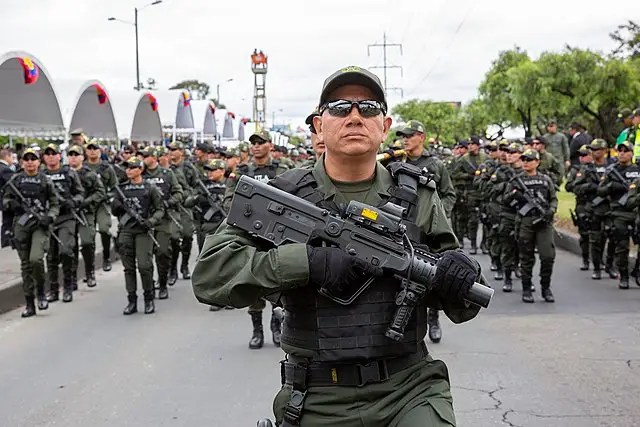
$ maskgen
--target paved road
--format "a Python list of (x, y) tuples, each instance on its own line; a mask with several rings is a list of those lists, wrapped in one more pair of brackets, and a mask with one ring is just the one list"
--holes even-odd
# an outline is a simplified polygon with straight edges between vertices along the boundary
[[(271, 415), (271, 399), (279, 387), (278, 363), (283, 353), (269, 344), (260, 351), (248, 351), (250, 324), (245, 310), (212, 312), (195, 301), (188, 281), (178, 281), (168, 301), (158, 301), (155, 315), (121, 316), (121, 311), (126, 302), (121, 267), (117, 264), (111, 273), (98, 273), (99, 286), (93, 290), (81, 289), (72, 304), (57, 303), (33, 319), (20, 319), (18, 310), (0, 316), (0, 426), (22, 427), (49, 426), (81, 427), (124, 426), (136, 427), (163, 426), (180, 427), (254, 426), (257, 418)], [(604, 426), (631, 427), (640, 424), (640, 288), (619, 292), (614, 281), (592, 282), (587, 273), (577, 271), (578, 258), (560, 251), (554, 276), (557, 304), (521, 305), (518, 294), (497, 293), (491, 308), (470, 323), (456, 326), (445, 321), (443, 343), (429, 346), (432, 353), (449, 364), (459, 426), (581, 427)], [(487, 256), (478, 258), (486, 264)]]

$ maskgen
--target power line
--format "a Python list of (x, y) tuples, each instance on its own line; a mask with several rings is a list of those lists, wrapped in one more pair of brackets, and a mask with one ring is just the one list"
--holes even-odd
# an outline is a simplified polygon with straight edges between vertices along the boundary
[(435, 69), (439, 62), (444, 52), (449, 50), (450, 47), (453, 43), (456, 37), (464, 25), (466, 21), (469, 12), (471, 8), (472, 0), (466, 4), (467, 6), (464, 15), (462, 19), (449, 41), (444, 49), (441, 49), (437, 57), (432, 66), (424, 77), (420, 81), (409, 93), (412, 93), (419, 87), (429, 78), (431, 74)]
[(400, 69), (401, 77), (403, 76), (403, 71), (402, 66), (396, 65), (388, 65), (387, 56), (387, 47), (395, 47), (399, 48), (401, 56), (403, 52), (402, 45), (403, 44), (387, 43), (386, 32), (383, 35), (383, 43), (381, 44), (377, 43), (368, 45), (367, 50), (368, 56), (370, 56), (370, 49), (373, 47), (382, 47), (383, 55), (383, 66), (371, 66), (372, 69), (379, 68), (383, 68), (383, 84), (385, 92), (385, 95), (387, 95), (389, 90), (394, 91), (399, 91), (403, 98), (403, 89), (400, 87), (388, 87), (387, 82), (387, 69), (397, 68)]
[[(416, 52), (422, 52), (426, 46), (433, 32), (434, 25), (429, 26), (427, 34), (422, 37), (424, 41), (421, 46)], [(431, 18), (431, 21), (436, 22), (439, 20), (439, 15), (445, 10), (445, 6), (448, 4), (448, 0), (444, 0), (440, 5), (437, 11), (433, 14), (433, 18)], [(422, 55), (418, 55), (411, 63), (407, 68), (411, 70), (416, 63), (420, 60), (424, 59)]]

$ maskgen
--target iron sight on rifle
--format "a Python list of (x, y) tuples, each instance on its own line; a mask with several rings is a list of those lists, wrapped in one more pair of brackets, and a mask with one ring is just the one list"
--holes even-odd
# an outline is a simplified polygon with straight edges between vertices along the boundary
[[(401, 220), (404, 208), (388, 203), (378, 208), (354, 201), (349, 202), (343, 217), (332, 215), (329, 211), (267, 184), (242, 175), (238, 182), (227, 219), (228, 223), (276, 246), (291, 243), (300, 243), (312, 245), (326, 244), (340, 248), (349, 254), (393, 273), (401, 280), (401, 288), (396, 298), (397, 310), (386, 336), (397, 341), (402, 339), (405, 327), (411, 316), (413, 309), (420, 301), (426, 292), (435, 287), (432, 281), (437, 269), (438, 255), (421, 249), (414, 248), (406, 234), (406, 227)], [(464, 298), (466, 302), (487, 308), (491, 300), (494, 290), (479, 283), (474, 283)], [(319, 290), (320, 294), (342, 305), (349, 305), (374, 281), (371, 277), (358, 289), (343, 295), (336, 295), (324, 288)]]

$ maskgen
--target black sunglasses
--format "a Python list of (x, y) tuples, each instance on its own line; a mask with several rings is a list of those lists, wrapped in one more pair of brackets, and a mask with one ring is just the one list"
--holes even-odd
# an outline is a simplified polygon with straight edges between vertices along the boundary
[(526, 157), (522, 157), (521, 160), (524, 162), (528, 162), (533, 161), (538, 159)]
[(349, 100), (334, 100), (336, 101), (331, 101), (324, 104), (320, 107), (319, 112), (322, 115), (324, 111), (328, 111), (331, 116), (338, 117), (347, 117), (355, 106), (357, 107), (362, 117), (369, 118), (377, 116), (382, 113), (383, 115), (386, 114), (386, 105), (378, 101), (372, 100), (353, 101)]
[(262, 145), (270, 142), (262, 139), (257, 139), (257, 138), (252, 141), (251, 140), (251, 145)]
[(82, 154), (75, 152), (70, 152), (69, 151), (68, 156), (72, 157), (79, 156)]

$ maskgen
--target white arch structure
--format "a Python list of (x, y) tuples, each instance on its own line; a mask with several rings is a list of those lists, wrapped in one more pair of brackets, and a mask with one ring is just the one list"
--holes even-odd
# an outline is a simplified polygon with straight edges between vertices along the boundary
[(70, 130), (78, 128), (82, 128), (88, 137), (114, 141), (118, 141), (118, 130), (111, 102), (111, 97), (103, 84), (96, 80), (91, 80), (86, 82), (82, 85), (74, 103), (72, 112), (68, 120)]
[(159, 109), (162, 128), (172, 132), (172, 140), (175, 140), (177, 132), (194, 134), (194, 141), (196, 130), (191, 104), (193, 100), (188, 90), (178, 89), (180, 90), (164, 90), (152, 91), (154, 95), (162, 107)]
[[(29, 53), (22, 51), (12, 51), (0, 56), (0, 133), (28, 136), (41, 136), (64, 135), (65, 127), (60, 107), (59, 99), (52, 84), (52, 79), (40, 61)], [(31, 79), (32, 83), (28, 83), (27, 79)]]
[(162, 141), (162, 128), (160, 118), (160, 110), (162, 106), (152, 92), (124, 91), (115, 91), (110, 93), (112, 97), (113, 107), (119, 137), (128, 139), (134, 141), (157, 142)]
[(212, 101), (200, 100), (195, 100), (191, 102), (191, 107), (194, 120), (194, 125), (196, 132), (200, 134), (200, 140), (204, 141), (205, 137), (214, 138), (217, 134), (217, 125), (215, 115), (215, 106)]

